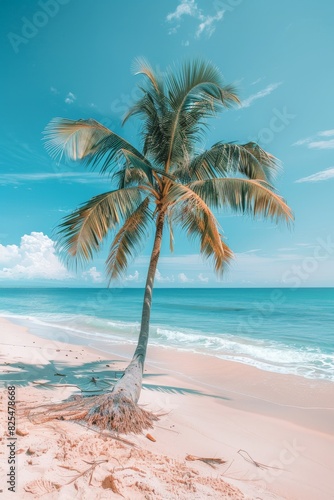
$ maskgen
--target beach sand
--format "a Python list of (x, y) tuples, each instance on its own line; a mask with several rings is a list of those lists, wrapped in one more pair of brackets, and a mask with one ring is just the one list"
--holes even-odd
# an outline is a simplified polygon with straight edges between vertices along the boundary
[[(327, 500), (334, 499), (334, 383), (310, 380), (295, 376), (266, 372), (253, 367), (212, 357), (165, 348), (149, 347), (140, 403), (149, 409), (163, 414), (154, 429), (147, 430), (157, 441), (150, 440), (144, 435), (126, 437), (134, 446), (118, 441), (107, 435), (102, 435), (77, 423), (59, 420), (36, 425), (19, 412), (16, 417), (16, 463), (15, 494), (9, 491), (6, 476), (9, 472), (7, 422), (7, 386), (15, 386), (17, 408), (34, 407), (64, 400), (74, 394), (79, 395), (108, 390), (115, 377), (119, 377), (131, 355), (133, 347), (129, 345), (114, 345), (105, 351), (101, 343), (98, 350), (77, 344), (68, 344), (33, 335), (21, 326), (0, 318), (1, 341), (0, 376), (4, 386), (1, 391), (0, 436), (0, 486), (2, 498), (85, 499), (123, 498), (156, 500), (181, 499), (274, 499)], [(202, 461), (186, 461), (187, 454), (199, 457), (215, 457), (227, 462), (214, 468)]]

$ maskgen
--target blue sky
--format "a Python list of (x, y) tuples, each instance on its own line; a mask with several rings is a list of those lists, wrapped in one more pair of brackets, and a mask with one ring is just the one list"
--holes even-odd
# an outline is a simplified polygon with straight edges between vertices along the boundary
[[(79, 164), (57, 164), (49, 158), (43, 146), (42, 130), (53, 117), (95, 118), (138, 146), (138, 123), (134, 120), (121, 129), (122, 113), (136, 100), (138, 79), (130, 72), (136, 56), (143, 56), (162, 71), (168, 64), (201, 55), (219, 66), (227, 82), (236, 84), (243, 106), (224, 113), (212, 121), (207, 146), (219, 140), (244, 142), (254, 140), (281, 160), (283, 169), (276, 182), (277, 188), (294, 210), (295, 222), (292, 230), (264, 221), (223, 213), (218, 216), (226, 238), (237, 257), (222, 281), (217, 281), (209, 266), (197, 256), (198, 247), (178, 233), (174, 254), (169, 254), (168, 241), (164, 242), (156, 286), (334, 286), (334, 232), (333, 228), (334, 148), (333, 54), (334, 34), (332, 27), (334, 4), (329, 0), (316, 3), (306, 0), (287, 1), (245, 0), (170, 0), (166, 2), (122, 0), (48, 0), (17, 2), (2, 0), (0, 5), (2, 74), (0, 95), (2, 115), (0, 142), (0, 286), (104, 286), (103, 268), (106, 246), (88, 267), (77, 272), (66, 270), (54, 251), (55, 228), (62, 218), (90, 197), (110, 189), (109, 181), (87, 171)], [(131, 266), (122, 286), (143, 286), (151, 239), (142, 254)]]

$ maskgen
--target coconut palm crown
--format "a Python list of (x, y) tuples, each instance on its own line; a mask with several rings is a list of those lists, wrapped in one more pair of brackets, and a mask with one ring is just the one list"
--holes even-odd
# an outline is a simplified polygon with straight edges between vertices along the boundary
[(211, 260), (217, 273), (221, 273), (232, 257), (232, 251), (224, 241), (215, 213), (224, 208), (235, 211), (288, 222), (293, 218), (290, 209), (270, 184), (277, 170), (277, 160), (254, 142), (240, 144), (219, 142), (206, 149), (199, 150), (207, 128), (207, 120), (226, 108), (240, 103), (233, 86), (225, 85), (220, 71), (211, 63), (199, 60), (184, 63), (179, 69), (170, 68), (161, 76), (145, 60), (137, 60), (137, 74), (142, 74), (141, 96), (125, 115), (124, 122), (137, 115), (141, 122), (141, 149), (136, 148), (124, 139), (93, 119), (83, 120), (53, 119), (45, 130), (46, 146), (52, 157), (59, 158), (63, 155), (73, 160), (83, 160), (88, 165), (111, 177), (114, 189), (94, 197), (64, 219), (59, 228), (59, 246), (68, 255), (82, 262), (90, 260), (108, 234), (112, 232), (112, 240), (106, 263), (106, 272), (109, 280), (121, 277), (146, 240), (150, 230), (154, 227), (155, 236), (145, 289), (140, 337), (134, 357), (120, 382), (128, 400), (138, 401), (141, 384), (140, 378), (146, 353), (153, 286), (164, 228), (168, 228), (171, 250), (173, 246), (173, 229), (179, 225), (189, 237), (198, 239), (200, 254)]

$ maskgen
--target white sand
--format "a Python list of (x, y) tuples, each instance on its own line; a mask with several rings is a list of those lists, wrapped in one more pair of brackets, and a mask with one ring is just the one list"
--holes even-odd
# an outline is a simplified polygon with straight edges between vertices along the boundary
[[(115, 486), (126, 499), (222, 499), (227, 498), (325, 500), (334, 499), (334, 384), (262, 371), (248, 366), (211, 357), (154, 347), (149, 349), (140, 403), (165, 414), (150, 433), (157, 440), (153, 443), (143, 435), (128, 437), (137, 447), (131, 447), (87, 429), (76, 423), (59, 421), (35, 425), (24, 417), (17, 417), (17, 428), (27, 434), (17, 436), (16, 445), (17, 457), (16, 490), (14, 494), (7, 490), (6, 475), (9, 471), (7, 441), (7, 388), (1, 391), (0, 435), (1, 439), (1, 463), (0, 486), (2, 498), (87, 499), (122, 498), (110, 489), (101, 486)], [(32, 335), (24, 328), (0, 318), (1, 342), (0, 374), (6, 385), (15, 385), (18, 404), (35, 406), (64, 400), (72, 394), (82, 394), (75, 384), (86, 390), (107, 390), (109, 380), (126, 366), (125, 358), (131, 357), (131, 346), (113, 346), (113, 355), (84, 347), (48, 340)], [(228, 462), (213, 469), (202, 461), (185, 461), (186, 454), (224, 459)], [(105, 460), (94, 467), (92, 478), (88, 473), (74, 479), (99, 460)], [(247, 460), (246, 452), (257, 462), (267, 466), (262, 468)], [(46, 493), (53, 482), (61, 486), (55, 492)], [(102, 480), (111, 475), (115, 483), (104, 484)]]

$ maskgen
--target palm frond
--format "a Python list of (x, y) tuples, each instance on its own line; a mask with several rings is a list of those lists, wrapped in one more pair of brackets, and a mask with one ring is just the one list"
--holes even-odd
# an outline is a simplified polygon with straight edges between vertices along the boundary
[(142, 92), (142, 96), (129, 108), (123, 119), (123, 125), (127, 122), (130, 117), (138, 115), (142, 118), (143, 117), (149, 118), (151, 120), (157, 120), (158, 116), (158, 110), (156, 106), (155, 95), (147, 89), (139, 88)]
[(231, 86), (224, 86), (222, 77), (219, 70), (212, 64), (198, 59), (183, 65), (178, 73), (169, 70), (166, 79), (166, 92), (173, 112), (173, 116), (170, 122), (169, 139), (169, 152), (167, 161), (167, 165), (175, 163), (181, 157), (186, 143), (189, 148), (192, 144), (192, 139), (198, 135), (203, 125), (200, 121), (209, 116), (213, 116), (221, 107), (228, 107), (233, 104), (239, 103), (239, 100)]
[(120, 278), (127, 268), (129, 263), (129, 260), (135, 257), (148, 234), (148, 225), (152, 220), (153, 216), (152, 212), (149, 208), (149, 197), (146, 197), (133, 213), (129, 215), (124, 224), (116, 235), (112, 243), (111, 248), (106, 263), (107, 274), (110, 281), (113, 279)]
[(109, 230), (115, 228), (135, 210), (141, 202), (142, 198), (142, 190), (138, 187), (130, 187), (101, 194), (84, 203), (80, 208), (64, 218), (58, 229), (58, 235), (59, 237), (57, 245), (61, 253), (75, 258), (76, 262), (85, 262), (90, 260), (93, 256), (94, 252), (100, 248), (102, 241)]
[(219, 231), (218, 223), (212, 212), (203, 199), (193, 191), (186, 186), (174, 183), (169, 192), (165, 201), (171, 205), (171, 220), (187, 232), (188, 238), (196, 237), (200, 239), (200, 252), (206, 258), (213, 258), (214, 262), (215, 271), (220, 274), (233, 256), (232, 252), (223, 240), (222, 236)]
[(146, 175), (149, 182), (152, 186), (153, 182), (152, 167), (148, 160), (144, 159), (141, 158), (132, 152), (126, 149), (121, 149), (121, 153), (123, 154), (127, 161), (129, 163), (134, 167), (137, 169), (141, 169)]
[(171, 112), (168, 108), (168, 100), (162, 91), (158, 92), (154, 89), (138, 87), (142, 90), (142, 97), (138, 99), (136, 103), (129, 109), (123, 120), (123, 125), (129, 118), (137, 115), (141, 121), (141, 135), (143, 142), (143, 154), (153, 159), (156, 164), (164, 165), (166, 156), (168, 152), (168, 141), (166, 133), (169, 130), (167, 125)]
[[(255, 143), (249, 143), (241, 145), (230, 143), (217, 143), (207, 150), (195, 157), (187, 168), (188, 175), (194, 180), (196, 179), (200, 180), (231, 175), (235, 173), (241, 173), (251, 179), (270, 181), (273, 177), (278, 169), (278, 165), (276, 159), (271, 154), (266, 152)], [(182, 166), (178, 172), (176, 175), (182, 175)]]
[(45, 146), (49, 153), (53, 158), (58, 159), (64, 155), (68, 158), (74, 160), (85, 159), (86, 163), (95, 168), (101, 162), (100, 169), (101, 173), (106, 173), (118, 163), (119, 156), (122, 150), (126, 150), (137, 156), (145, 162), (145, 157), (134, 147), (127, 141), (96, 121), (91, 119), (87, 120), (73, 120), (58, 118), (54, 118), (47, 126), (44, 131), (45, 139)]
[[(257, 143), (251, 141), (247, 143), (242, 145), (242, 148), (250, 154), (254, 159), (258, 161), (265, 173), (266, 179), (269, 183), (275, 178), (277, 173), (281, 170), (281, 166), (278, 160), (272, 155), (259, 146)], [(245, 172), (249, 178), (255, 178), (257, 177), (252, 177)], [(249, 162), (248, 157), (246, 162)]]
[(148, 180), (146, 175), (142, 169), (137, 168), (133, 167), (129, 167), (123, 164), (122, 168), (113, 174), (112, 179), (118, 189), (121, 189), (126, 187), (142, 185), (146, 185)]
[(68, 158), (74, 160), (82, 159), (94, 152), (97, 145), (100, 141), (112, 133), (109, 129), (93, 119), (83, 120), (72, 120), (61, 118), (54, 118), (46, 127), (44, 131), (45, 146), (50, 156), (56, 159), (61, 159), (63, 155)]
[(210, 62), (199, 59), (194, 60), (184, 63), (181, 67), (179, 71), (175, 71), (174, 68), (170, 68), (166, 76), (166, 89), (172, 108), (177, 111), (185, 107), (191, 107), (199, 96), (212, 101), (220, 101), (223, 106), (228, 106), (236, 103), (241, 104), (235, 93), (233, 86), (224, 84), (220, 70)]
[(153, 184), (153, 173), (159, 174), (161, 176), (174, 180), (174, 176), (166, 172), (162, 169), (152, 166), (146, 158), (142, 159), (132, 152), (124, 149), (120, 150), (124, 156), (129, 163), (136, 169), (142, 169), (145, 173), (150, 183)]
[(153, 94), (148, 91), (145, 91), (142, 98), (137, 101), (134, 106), (131, 107), (124, 119), (123, 123), (130, 117), (138, 115), (141, 121), (141, 135), (143, 142), (143, 154), (154, 161), (154, 163), (163, 166), (168, 152), (168, 139), (166, 133), (167, 129), (166, 125), (170, 112), (164, 103), (165, 96)]
[(146, 76), (149, 80), (153, 87), (156, 92), (163, 93), (163, 82), (161, 78), (146, 59), (142, 57), (139, 57), (134, 60), (133, 67), (133, 71), (135, 75), (141, 74)]
[(234, 211), (264, 216), (278, 221), (282, 219), (289, 223), (294, 219), (291, 210), (282, 198), (272, 191), (272, 187), (264, 181), (240, 178), (227, 178), (216, 178), (192, 182), (187, 186), (206, 202), (211, 208), (217, 208), (228, 207)]

